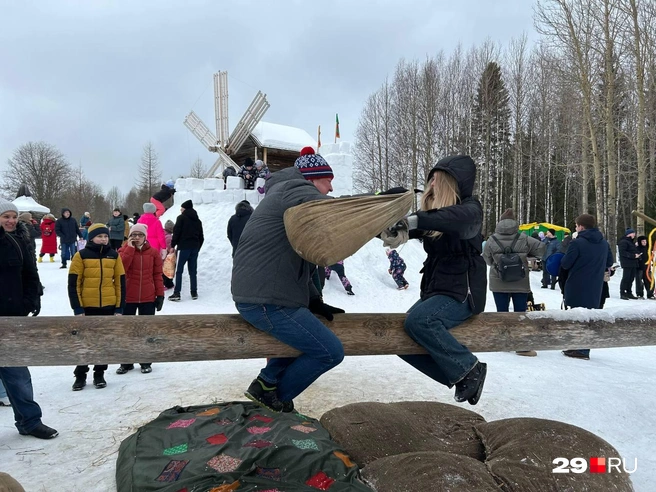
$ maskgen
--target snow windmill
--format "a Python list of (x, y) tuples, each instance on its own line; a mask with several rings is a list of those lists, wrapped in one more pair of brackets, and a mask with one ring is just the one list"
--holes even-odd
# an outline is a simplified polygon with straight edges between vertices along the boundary
[(218, 158), (208, 172), (207, 177), (212, 177), (221, 172), (230, 165), (239, 171), (239, 167), (231, 157), (237, 152), (266, 112), (271, 107), (264, 94), (259, 90), (250, 105), (232, 132), (229, 134), (228, 111), (228, 84), (227, 71), (221, 71), (214, 74), (214, 88), (216, 135), (206, 126), (194, 111), (189, 112), (183, 123), (209, 151), (218, 154)]

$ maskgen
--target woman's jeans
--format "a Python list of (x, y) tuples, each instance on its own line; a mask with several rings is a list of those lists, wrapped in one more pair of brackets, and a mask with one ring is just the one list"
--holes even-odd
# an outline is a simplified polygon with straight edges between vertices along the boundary
[(42, 412), (38, 404), (34, 401), (33, 390), (30, 372), (27, 367), (0, 367), (0, 378), (4, 385), (11, 403), (14, 414), (16, 427), (21, 434), (27, 434), (32, 431), (35, 427), (41, 423)]
[(451, 335), (449, 330), (459, 325), (473, 315), (468, 302), (460, 302), (448, 296), (437, 295), (424, 300), (420, 300), (411, 307), (405, 321), (405, 330), (412, 339), (427, 350), (430, 355), (404, 355), (398, 356), (426, 375), (450, 388), (466, 376), (478, 362), (477, 358)]
[(276, 305), (266, 304), (236, 303), (236, 307), (244, 319), (256, 328), (271, 335), (280, 341), (300, 351), (301, 355), (294, 358), (271, 358), (261, 371), (259, 377), (271, 386), (277, 386), (278, 396), (281, 401), (290, 401), (301, 393), (323, 374), (340, 363), (345, 356), (341, 340), (305, 307), (291, 308)]
[(509, 307), (510, 301), (512, 298), (513, 308), (514, 312), (527, 312), (528, 293), (507, 293), (493, 292), (493, 295), (497, 310), (497, 312), (509, 312)]

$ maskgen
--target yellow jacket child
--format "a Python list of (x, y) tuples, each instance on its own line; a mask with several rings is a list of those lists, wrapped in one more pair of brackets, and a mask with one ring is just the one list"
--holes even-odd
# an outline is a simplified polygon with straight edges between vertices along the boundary
[[(70, 303), (75, 315), (88, 314), (122, 314), (125, 301), (125, 274), (123, 265), (119, 255), (104, 240), (104, 236), (108, 235), (108, 228), (103, 224), (99, 223), (91, 226), (88, 230), (88, 241), (85, 248), (75, 254), (71, 263), (68, 280), (68, 290)], [(101, 309), (102, 313), (97, 311)]]

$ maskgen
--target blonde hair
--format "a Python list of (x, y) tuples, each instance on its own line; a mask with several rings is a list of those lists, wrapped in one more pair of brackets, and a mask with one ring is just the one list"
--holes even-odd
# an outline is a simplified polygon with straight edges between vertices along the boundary
[[(433, 175), (431, 179), (425, 186), (425, 190), (421, 199), (421, 210), (426, 211), (455, 205), (460, 201), (459, 190), (457, 180), (451, 175), (444, 171), (437, 170)], [(426, 235), (433, 237), (440, 237), (443, 233), (439, 231), (433, 231)]]

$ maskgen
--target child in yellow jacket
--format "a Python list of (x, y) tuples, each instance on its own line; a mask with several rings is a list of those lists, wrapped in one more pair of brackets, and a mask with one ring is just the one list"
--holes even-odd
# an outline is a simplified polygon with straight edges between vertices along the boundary
[[(71, 306), (76, 316), (122, 315), (125, 302), (125, 274), (123, 264), (117, 252), (109, 246), (109, 230), (104, 224), (98, 223), (88, 228), (88, 241), (84, 249), (75, 254), (71, 263), (68, 280), (68, 293)], [(75, 391), (82, 390), (86, 384), (86, 376), (89, 370), (88, 365), (80, 365), (75, 368), (74, 374), (76, 378), (72, 389)], [(103, 388), (107, 385), (103, 377), (108, 365), (94, 365), (94, 378), (93, 383), (96, 388)]]

